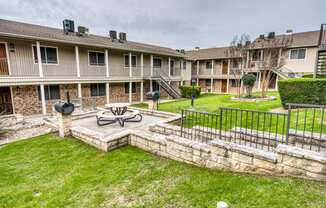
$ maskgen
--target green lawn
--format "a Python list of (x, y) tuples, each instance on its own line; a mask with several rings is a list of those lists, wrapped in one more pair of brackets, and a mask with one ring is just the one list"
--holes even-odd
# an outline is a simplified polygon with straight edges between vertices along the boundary
[[(232, 101), (231, 99), (234, 95), (210, 94), (202, 94), (199, 98), (195, 100), (195, 110), (199, 111), (212, 112), (217, 112), (220, 107), (240, 108), (243, 109), (261, 110), (266, 111), (276, 108), (281, 107), (281, 103), (278, 92), (270, 92), (269, 95), (275, 96), (278, 98), (274, 101), (268, 101), (250, 102), (246, 102)], [(191, 103), (190, 99), (182, 99), (158, 105), (160, 110), (169, 112), (180, 113), (182, 109), (187, 109), (191, 107)], [(143, 108), (147, 108), (147, 104), (143, 103), (139, 103), (132, 106)]]
[(322, 183), (297, 179), (256, 176), (220, 171), (215, 171), (192, 166), (155, 156), (133, 147), (126, 147), (107, 153), (101, 152), (74, 139), (60, 139), (53, 135), (49, 135), (18, 142), (0, 148), (0, 207), (151, 207), (155, 208), (164, 207), (174, 208), (179, 207), (209, 207), (216, 208), (216, 201), (223, 200), (233, 205), (230, 207), (265, 208), (290, 208), (308, 207), (319, 208), (326, 207), (326, 184)]

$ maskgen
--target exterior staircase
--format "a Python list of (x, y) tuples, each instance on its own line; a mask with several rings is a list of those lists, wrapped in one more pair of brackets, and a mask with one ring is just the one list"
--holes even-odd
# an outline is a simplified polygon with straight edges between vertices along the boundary
[(163, 70), (157, 70), (156, 69), (154, 77), (158, 80), (156, 80), (157, 82), (160, 86), (162, 88), (173, 98), (176, 99), (181, 98), (181, 94), (170, 84), (172, 81), (168, 75), (163, 72)]
[(318, 52), (317, 54), (316, 67), (315, 71), (317, 75), (326, 75), (326, 24), (322, 24), (321, 26), (319, 38), (318, 44), (319, 46)]

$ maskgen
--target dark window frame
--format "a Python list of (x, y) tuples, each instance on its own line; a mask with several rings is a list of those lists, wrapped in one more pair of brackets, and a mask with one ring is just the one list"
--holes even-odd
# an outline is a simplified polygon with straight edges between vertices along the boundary
[[(51, 64), (55, 65), (59, 64), (58, 47), (48, 46), (40, 46), (41, 56), (41, 60), (42, 64)], [(34, 64), (38, 64), (37, 48), (36, 45), (32, 45), (33, 56)], [(53, 52), (55, 51), (55, 54), (50, 54), (51, 50)], [(52, 56), (51, 60), (49, 57), (51, 57)], [(54, 51), (53, 50), (54, 48)], [(56, 56), (53, 56), (54, 55)]]
[(206, 61), (206, 69), (212, 69), (213, 66), (211, 61)]
[[(125, 82), (124, 86), (125, 90), (125, 94), (129, 94), (129, 82)], [(134, 82), (132, 82), (132, 94), (135, 94), (136, 92), (136, 83)]]
[[(162, 68), (162, 59), (160, 58), (155, 58), (154, 56), (153, 61), (153, 67), (156, 68)], [(156, 61), (159, 61), (159, 65), (156, 65)]]
[[(89, 66), (105, 66), (106, 62), (105, 58), (105, 54), (104, 52), (96, 51), (88, 51), (88, 60)], [(95, 55), (95, 57), (91, 57), (91, 54)]]
[[(132, 58), (131, 63), (132, 61), (132, 67), (137, 67), (137, 55), (131, 55), (131, 60)], [(129, 54), (125, 54), (124, 57), (124, 65), (125, 67), (129, 67)]]
[[(59, 100), (61, 99), (60, 92), (60, 86), (58, 85), (44, 85), (44, 90), (45, 100)], [(41, 95), (40, 85), (39, 87), (38, 85), (38, 92), (39, 100), (42, 100)], [(57, 92), (54, 91), (58, 90), (57, 91)]]
[(183, 69), (186, 70), (187, 68), (187, 62), (185, 61), (183, 61)]
[[(292, 60), (305, 60), (306, 58), (307, 49), (305, 48), (299, 48), (295, 49), (292, 49), (290, 50), (290, 54), (289, 59)], [(303, 55), (302, 53), (300, 55), (300, 52), (302, 52), (304, 51)]]
[(105, 83), (93, 83), (95, 84), (90, 84), (91, 97), (99, 97), (106, 96), (106, 87)]

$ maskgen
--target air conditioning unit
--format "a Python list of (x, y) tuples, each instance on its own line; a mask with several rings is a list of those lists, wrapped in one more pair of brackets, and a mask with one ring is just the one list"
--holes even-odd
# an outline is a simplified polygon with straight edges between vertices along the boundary
[(81, 36), (87, 36), (88, 35), (89, 29), (83, 26), (78, 26), (78, 35)]
[(117, 31), (113, 30), (110, 30), (109, 33), (109, 35), (112, 40), (112, 41), (117, 39)]
[(269, 32), (268, 35), (268, 39), (272, 39), (275, 38), (275, 32)]
[(124, 42), (127, 41), (127, 34), (123, 32), (120, 32), (119, 35), (119, 40), (120, 42)]
[(262, 33), (259, 37), (259, 39), (265, 39), (265, 35), (263, 34)]
[(65, 34), (73, 33), (75, 32), (74, 27), (74, 21), (68, 19), (64, 19), (66, 20), (63, 20), (63, 30)]

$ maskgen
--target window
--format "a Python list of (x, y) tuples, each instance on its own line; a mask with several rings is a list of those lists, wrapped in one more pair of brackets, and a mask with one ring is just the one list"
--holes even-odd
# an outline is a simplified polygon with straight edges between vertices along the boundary
[(98, 84), (91, 84), (91, 96), (105, 96), (106, 94), (106, 87), (104, 83), (100, 83)]
[(161, 68), (162, 64), (162, 60), (159, 58), (153, 58), (153, 67), (157, 68)]
[(239, 61), (237, 60), (233, 60), (232, 63), (232, 68), (236, 68), (235, 69), (239, 68)]
[(212, 69), (212, 62), (211, 61), (207, 61), (206, 64), (206, 69)]
[(183, 69), (186, 70), (187, 66), (187, 62), (185, 60), (183, 63)]
[(254, 50), (252, 53), (252, 61), (259, 61), (263, 60), (262, 54), (262, 50)]
[[(137, 59), (136, 55), (132, 55), (131, 59), (132, 63), (132, 67), (136, 67), (137, 64), (136, 61), (137, 63), (136, 59)], [(129, 55), (125, 55), (124, 57), (125, 67), (129, 67)]]
[(103, 52), (90, 52), (92, 51), (88, 52), (89, 56), (89, 65), (94, 66), (104, 66), (105, 64), (105, 58), (104, 58), (105, 56)]
[[(53, 47), (46, 47), (42, 46), (40, 47), (41, 57), (42, 63), (47, 64), (58, 64), (57, 48)], [(37, 51), (37, 47), (35, 46), (33, 46), (33, 49), (34, 63), (38, 63)]]
[(236, 85), (239, 85), (239, 81), (233, 79), (229, 81), (231, 81), (231, 87), (239, 87)]
[(306, 53), (306, 49), (292, 49), (290, 52), (290, 59), (305, 59)]
[[(59, 85), (45, 85), (44, 88), (45, 100), (56, 100), (60, 99), (60, 92)], [(38, 85), (38, 90), (39, 100), (41, 100), (41, 91), (39, 86)]]
[(206, 79), (205, 82), (205, 86), (209, 87), (208, 86), (210, 87), (211, 85), (211, 79)]
[[(125, 94), (129, 94), (129, 82), (126, 82), (125, 85)], [(134, 82), (132, 82), (132, 93), (136, 93), (136, 83)]]

